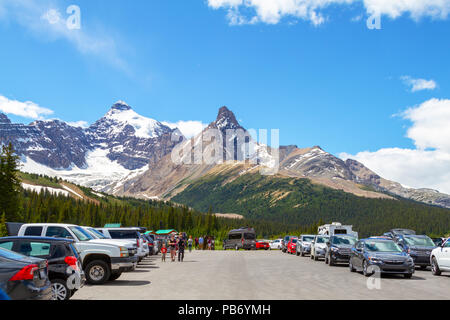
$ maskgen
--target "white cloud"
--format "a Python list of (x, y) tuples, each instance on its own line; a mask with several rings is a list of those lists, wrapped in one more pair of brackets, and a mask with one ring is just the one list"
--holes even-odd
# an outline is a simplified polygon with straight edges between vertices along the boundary
[(252, 24), (257, 22), (261, 22), (269, 24), (277, 24), (284, 17), (290, 17), (302, 19), (310, 22), (314, 25), (320, 25), (327, 19), (324, 15), (324, 10), (334, 5), (348, 6), (357, 3), (361, 3), (368, 15), (377, 14), (386, 15), (394, 19), (405, 14), (409, 14), (412, 18), (416, 20), (426, 16), (436, 19), (446, 19), (450, 11), (450, 1), (446, 0), (208, 0), (208, 5), (214, 9), (226, 9), (228, 21), (232, 24)]
[(38, 38), (47, 41), (66, 40), (76, 48), (80, 53), (98, 57), (124, 72), (129, 72), (128, 64), (121, 56), (119, 49), (114, 39), (109, 34), (103, 33), (98, 30), (92, 30), (83, 23), (83, 10), (81, 7), (81, 29), (68, 29), (66, 20), (70, 16), (66, 12), (66, 8), (59, 8), (53, 5), (53, 2), (49, 0), (42, 0), (38, 1), (30, 0), (1, 0), (0, 7), (0, 19), (4, 21), (17, 23), (32, 33)]
[(416, 107), (410, 108), (401, 114), (403, 118), (411, 121), (412, 125), (407, 132), (407, 137), (412, 138), (417, 149), (387, 148), (374, 152), (365, 151), (354, 155), (343, 153), (339, 156), (344, 159), (351, 158), (359, 161), (384, 178), (398, 182), (406, 186), (416, 188), (432, 188), (450, 194), (450, 100), (444, 99), (431, 99)]
[(163, 122), (161, 123), (173, 129), (177, 127), (186, 138), (190, 138), (200, 133), (203, 129), (207, 127), (207, 124), (205, 124), (200, 121), (179, 121), (175, 123), (167, 122)]
[(67, 124), (74, 127), (86, 128), (90, 127), (89, 126), (88, 122), (84, 121), (76, 121), (74, 122), (67, 122)]
[(30, 101), (21, 102), (16, 100), (11, 100), (5, 97), (0, 95), (0, 111), (7, 114), (11, 114), (22, 117), (34, 119), (43, 119), (43, 117), (48, 115), (53, 114), (53, 111), (47, 108), (42, 107), (35, 103)]
[(433, 80), (419, 79), (415, 79), (409, 76), (402, 76), (401, 79), (406, 85), (410, 87), (411, 91), (411, 92), (415, 92), (425, 90), (432, 90), (436, 89), (437, 85), (437, 83)]

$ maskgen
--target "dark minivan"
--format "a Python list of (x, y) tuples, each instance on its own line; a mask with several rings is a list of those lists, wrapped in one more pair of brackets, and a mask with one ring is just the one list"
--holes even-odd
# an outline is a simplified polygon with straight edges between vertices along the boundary
[(252, 228), (241, 228), (239, 229), (231, 230), (228, 234), (227, 239), (224, 240), (223, 247), (224, 250), (231, 249), (237, 249), (235, 250), (244, 249), (249, 250), (256, 249), (256, 231)]

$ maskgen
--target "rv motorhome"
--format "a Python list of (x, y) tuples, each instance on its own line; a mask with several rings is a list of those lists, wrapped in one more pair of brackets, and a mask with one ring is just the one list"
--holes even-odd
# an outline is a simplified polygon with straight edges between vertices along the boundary
[(321, 235), (326, 235), (331, 236), (341, 234), (351, 235), (357, 238), (358, 238), (358, 234), (357, 232), (352, 230), (352, 225), (342, 225), (341, 223), (337, 222), (333, 222), (330, 224), (326, 224), (318, 227), (318, 234)]

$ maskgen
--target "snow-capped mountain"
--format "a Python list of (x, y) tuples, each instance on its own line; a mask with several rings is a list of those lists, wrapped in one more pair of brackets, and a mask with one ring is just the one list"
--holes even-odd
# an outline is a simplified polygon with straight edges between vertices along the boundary
[[(288, 177), (307, 178), (316, 183), (357, 195), (372, 198), (390, 198), (398, 196), (418, 201), (450, 208), (450, 196), (425, 189), (407, 189), (397, 183), (383, 179), (365, 167), (360, 163), (353, 160), (344, 161), (323, 150), (319, 146), (301, 149), (294, 145), (282, 146), (276, 151), (254, 141), (246, 129), (238, 123), (234, 114), (227, 107), (221, 107), (218, 113), (217, 119), (208, 126), (202, 133), (190, 140), (185, 141), (175, 148), (183, 151), (181, 161), (174, 163), (169, 154), (153, 165), (143, 175), (137, 175), (116, 189), (118, 194), (148, 198), (158, 197), (170, 199), (200, 178), (207, 176), (220, 175), (230, 175), (226, 181), (232, 181), (238, 175), (249, 173), (262, 173), (261, 168), (279, 166), (278, 175)], [(202, 150), (203, 154), (210, 154), (216, 152), (223, 156), (223, 162), (211, 164), (203, 162), (197, 163), (188, 161), (196, 158), (195, 150)], [(218, 129), (223, 139), (223, 146), (212, 143), (210, 137), (206, 132), (210, 129)], [(249, 144), (254, 151), (250, 154), (242, 151)], [(234, 134), (230, 135), (229, 129), (238, 129)], [(232, 170), (236, 165), (240, 170)], [(224, 160), (232, 160), (230, 163)]]
[(127, 177), (132, 177), (147, 170), (149, 163), (154, 163), (170, 152), (177, 142), (171, 140), (172, 134), (181, 135), (177, 129), (172, 129), (155, 120), (141, 116), (123, 101), (119, 101), (111, 107), (105, 116), (86, 129), (75, 127), (59, 120), (37, 121), (33, 122), (28, 125), (20, 124), (12, 124), (5, 114), (0, 114), (0, 144), (12, 143), (17, 153), (21, 158), (23, 171), (61, 177), (79, 184), (91, 187), (101, 191), (112, 192), (111, 187)]
[[(231, 181), (244, 173), (262, 173), (265, 169), (277, 167), (276, 175), (287, 177), (307, 178), (316, 183), (364, 197), (387, 198), (398, 196), (426, 203), (450, 208), (450, 196), (434, 190), (405, 188), (401, 184), (384, 179), (357, 161), (349, 159), (344, 161), (316, 146), (311, 148), (299, 148), (293, 145), (272, 149), (253, 140), (249, 132), (238, 123), (234, 114), (226, 107), (220, 108), (216, 120), (192, 139), (186, 140), (177, 128), (173, 129), (155, 120), (141, 116), (123, 101), (119, 101), (100, 119), (86, 129), (72, 126), (60, 120), (36, 121), (27, 125), (11, 123), (7, 116), (0, 113), (0, 144), (12, 143), (21, 158), (23, 171), (61, 177), (69, 181), (108, 193), (146, 198), (171, 198), (201, 177), (219, 174), (233, 174), (227, 179)], [(207, 162), (201, 157), (205, 155), (218, 155), (222, 161)], [(182, 156), (174, 162), (173, 150)], [(200, 149), (201, 158), (196, 154)], [(236, 170), (229, 170), (233, 166)]]

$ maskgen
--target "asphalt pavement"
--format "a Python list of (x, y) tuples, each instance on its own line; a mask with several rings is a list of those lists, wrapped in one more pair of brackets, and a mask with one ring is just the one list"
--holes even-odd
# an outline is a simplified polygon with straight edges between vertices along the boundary
[(124, 273), (119, 279), (100, 286), (91, 286), (87, 285), (74, 295), (73, 299), (110, 300), (160, 300), (174, 299), (193, 300), (213, 300), (217, 299), (236, 300), (304, 300), (366, 299), (370, 300), (385, 299), (450, 299), (450, 273), (437, 277), (432, 275), (430, 270), (425, 271), (417, 270), (412, 279), (405, 279), (401, 276), (366, 277), (358, 273), (351, 273), (347, 265), (331, 267), (321, 261), (314, 261), (307, 257), (300, 257), (276, 251), (229, 251), (186, 251), (184, 263), (171, 262), (168, 255), (165, 263), (161, 261), (161, 255), (146, 258), (134, 272)]

